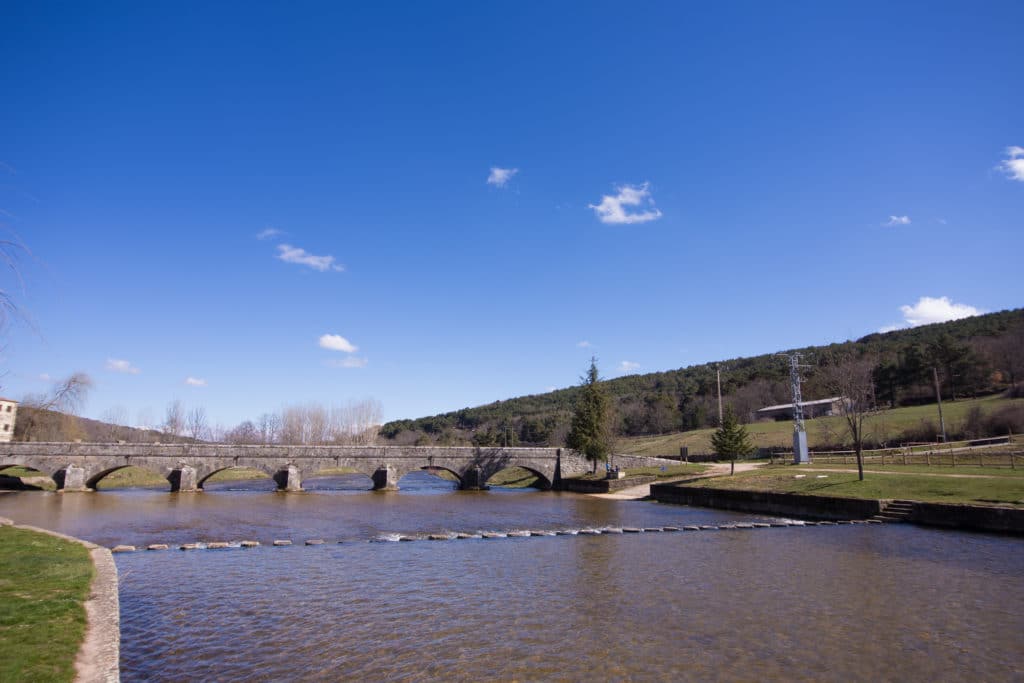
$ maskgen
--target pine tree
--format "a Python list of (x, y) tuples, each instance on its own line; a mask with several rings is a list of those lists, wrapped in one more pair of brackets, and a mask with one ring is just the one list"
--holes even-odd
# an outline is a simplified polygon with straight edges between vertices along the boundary
[(596, 364), (596, 358), (592, 357), (590, 366), (586, 374), (581, 379), (581, 392), (576, 404), (570, 431), (567, 437), (567, 446), (582, 454), (593, 463), (593, 471), (596, 472), (597, 462), (606, 460), (611, 451), (610, 400), (601, 382)]
[(755, 449), (744, 426), (739, 423), (731, 407), (728, 407), (724, 415), (722, 424), (710, 439), (716, 454), (721, 457), (730, 459), (731, 463), (730, 474), (734, 474), (735, 461), (738, 456), (745, 456), (751, 454)]

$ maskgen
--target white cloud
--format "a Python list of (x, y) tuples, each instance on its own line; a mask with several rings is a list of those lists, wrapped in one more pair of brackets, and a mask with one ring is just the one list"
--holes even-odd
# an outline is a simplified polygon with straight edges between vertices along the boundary
[(630, 373), (634, 372), (640, 368), (640, 364), (635, 362), (629, 361), (621, 361), (617, 368), (618, 372), (623, 373)]
[(42, 373), (38, 376), (39, 380), (40, 380), (44, 382), (48, 382), (52, 380), (52, 377), (47, 373)]
[(553, 392), (557, 390), (556, 386), (551, 385), (545, 388), (545, 392), (548, 393)]
[(185, 379), (185, 384), (191, 386), (199, 387), (203, 387), (207, 386), (207, 380), (190, 376)]
[[(616, 187), (618, 194), (614, 196), (604, 195), (598, 205), (588, 204), (588, 208), (593, 209), (601, 222), (608, 224), (626, 224), (643, 223), (657, 219), (662, 216), (662, 212), (654, 207), (654, 202), (649, 190), (649, 183), (645, 182), (641, 186), (623, 185)], [(644, 206), (652, 207), (646, 210), (632, 213), (626, 212), (626, 207), (641, 207)]]
[(309, 267), (322, 272), (330, 270), (337, 271), (343, 271), (344, 267), (336, 263), (335, 257), (331, 255), (318, 256), (305, 251), (304, 249), (285, 244), (281, 244), (277, 246), (278, 252), (277, 258), (285, 262), (308, 266)]
[(1007, 174), (1012, 179), (1024, 182), (1024, 147), (1016, 146), (1011, 146), (1005, 149), (1008, 158), (1001, 162), (1001, 167)]
[(108, 358), (106, 364), (106, 369), (111, 371), (129, 374), (139, 374), (140, 370), (131, 364), (128, 360)]
[(579, 348), (590, 348), (593, 346), (590, 342), (586, 340), (582, 340), (575, 345)]
[(982, 311), (970, 305), (954, 303), (947, 297), (934, 298), (925, 296), (920, 298), (914, 306), (906, 305), (899, 307), (907, 324), (911, 326), (915, 326), (948, 321), (979, 315)]
[(329, 334), (324, 334), (319, 339), (319, 345), (321, 348), (348, 353), (353, 353), (359, 349), (345, 338), (339, 335)]
[(955, 320), (983, 314), (985, 311), (966, 304), (956, 303), (944, 296), (937, 298), (922, 296), (915, 305), (904, 305), (900, 307), (905, 321), (901, 324), (888, 325), (879, 329), (881, 333), (889, 332), (899, 329)]
[(505, 186), (512, 177), (518, 173), (519, 168), (509, 168), (491, 167), (489, 175), (486, 182), (500, 188)]
[(261, 240), (265, 240), (269, 239), (286, 234), (284, 231), (274, 228), (267, 228), (256, 234), (256, 239)]
[(360, 368), (365, 367), (368, 363), (368, 359), (364, 357), (349, 356), (343, 359), (331, 359), (325, 362), (328, 366), (338, 368)]
[(889, 227), (903, 225), (907, 225), (912, 222), (909, 216), (906, 215), (900, 216), (891, 215), (886, 223), (882, 224)]

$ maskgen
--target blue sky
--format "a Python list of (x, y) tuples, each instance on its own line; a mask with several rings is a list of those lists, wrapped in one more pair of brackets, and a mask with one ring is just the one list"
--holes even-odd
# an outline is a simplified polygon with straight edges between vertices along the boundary
[(388, 419), (419, 416), (574, 384), (593, 353), (605, 376), (665, 370), (713, 360), (858, 337), (880, 329), (1024, 305), (1020, 263), (1024, 206), (1024, 3), (678, 3), (81, 3), (0, 3), (0, 93), (0, 227), (32, 250), (20, 263), (23, 282), (3, 276), (27, 318), (7, 326), (0, 393), (18, 398), (76, 370), (87, 371), (97, 382), (83, 413), (94, 417), (120, 405), (134, 422), (159, 421), (169, 400), (203, 407), (226, 427), (289, 403), (378, 398)]

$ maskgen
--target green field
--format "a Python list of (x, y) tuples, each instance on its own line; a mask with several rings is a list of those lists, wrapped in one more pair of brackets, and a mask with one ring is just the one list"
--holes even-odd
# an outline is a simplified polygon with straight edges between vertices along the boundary
[(75, 678), (74, 661), (85, 633), (86, 617), (83, 604), (88, 595), (94, 569), (87, 550), (79, 544), (40, 533), (3, 526), (0, 530), (0, 649), (4, 654), (0, 659), (0, 681), (71, 681)]
[(746, 490), (874, 499), (902, 499), (946, 503), (1001, 504), (1024, 505), (1024, 479), (1016, 476), (996, 476), (981, 478), (936, 477), (913, 473), (867, 475), (863, 481), (858, 481), (856, 473), (837, 472), (831, 473), (816, 472), (800, 466), (770, 466), (730, 476), (715, 477), (686, 483), (682, 486), (695, 487)]
[[(686, 446), (692, 454), (712, 453), (710, 438), (715, 430), (708, 428), (685, 432), (647, 437), (621, 438), (616, 445), (616, 451), (629, 454), (652, 456), (663, 455), (678, 455), (680, 447)], [(918, 426), (927, 419), (938, 425), (937, 405), (931, 404), (883, 410), (868, 418), (866, 432), (869, 438), (880, 441), (895, 441), (904, 430)], [(951, 431), (965, 420), (972, 408), (978, 407), (985, 415), (1006, 406), (1024, 407), (1024, 399), (1005, 399), (994, 395), (982, 398), (943, 402), (943, 412), (946, 424)], [(809, 448), (816, 449), (849, 441), (843, 418), (836, 416), (806, 420)], [(792, 442), (792, 421), (772, 422), (753, 423), (745, 425), (756, 447), (790, 447)]]

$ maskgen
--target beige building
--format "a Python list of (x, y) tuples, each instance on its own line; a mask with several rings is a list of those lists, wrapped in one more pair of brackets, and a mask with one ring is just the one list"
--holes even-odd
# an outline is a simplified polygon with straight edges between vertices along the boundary
[(18, 402), (12, 399), (0, 398), (0, 442), (8, 442), (12, 440), (14, 431)]

